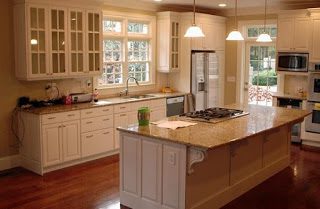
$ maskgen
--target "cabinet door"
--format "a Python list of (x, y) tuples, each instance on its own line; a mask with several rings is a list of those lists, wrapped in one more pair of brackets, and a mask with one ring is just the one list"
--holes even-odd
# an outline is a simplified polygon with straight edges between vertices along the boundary
[(312, 47), (310, 55), (310, 61), (317, 62), (319, 62), (320, 60), (320, 17), (316, 17), (318, 18), (313, 18), (311, 28), (312, 26), (312, 32), (311, 47)]
[(102, 70), (102, 35), (101, 37), (102, 31), (102, 16), (100, 12), (92, 12), (88, 11), (86, 16), (87, 26), (87, 34), (88, 66), (88, 70), (90, 74), (98, 74), (103, 71)]
[(46, 125), (42, 126), (42, 143), (43, 149), (42, 147), (43, 153), (42, 152), (43, 158), (43, 163), (44, 167), (45, 167), (58, 164), (62, 162), (62, 151), (61, 153), (62, 147), (62, 139), (61, 141), (62, 135), (62, 128), (61, 124), (49, 124), (51, 125)]
[(237, 142), (231, 143), (231, 161), (230, 184), (233, 185), (243, 179), (248, 177), (260, 169), (262, 169), (262, 141), (261, 136), (255, 136), (248, 139)]
[(115, 136), (114, 139), (115, 141), (114, 146), (115, 144), (115, 149), (118, 149), (120, 145), (119, 138), (119, 131), (116, 130), (117, 127), (122, 126), (127, 126), (129, 123), (129, 114), (127, 113), (123, 113), (119, 114), (116, 114), (114, 117)]
[(67, 69), (66, 50), (66, 46), (68, 46), (68, 42), (66, 39), (66, 33), (67, 27), (66, 16), (67, 14), (65, 9), (52, 8), (51, 7), (49, 16), (50, 28), (50, 41), (51, 39), (50, 48), (50, 74), (57, 76), (62, 76), (67, 74)]
[(215, 25), (214, 25), (210, 23), (203, 23), (202, 25), (203, 31), (206, 37), (202, 38), (203, 42), (202, 45), (204, 46), (201, 48), (208, 50), (214, 50), (215, 48), (215, 42), (216, 36)]
[(166, 109), (164, 108), (161, 108), (157, 109), (151, 110), (150, 117), (150, 121), (158, 121), (162, 119), (166, 118)]
[(277, 45), (277, 49), (280, 50), (285, 51), (289, 51), (293, 50), (293, 41), (294, 35), (293, 37), (294, 31), (294, 18), (279, 18), (278, 21), (278, 30)]
[(28, 21), (28, 37), (29, 37), (27, 42), (29, 50), (28, 54), (29, 59), (28, 70), (28, 76), (31, 78), (36, 78), (45, 77), (49, 75), (48, 60), (49, 60), (48, 53), (48, 39), (47, 28), (48, 30), (47, 21), (47, 9), (44, 7), (31, 6), (26, 10), (28, 11), (27, 15)]
[(225, 42), (226, 36), (226, 28), (225, 23), (214, 23), (214, 50), (225, 50), (225, 46), (226, 40)]
[(171, 71), (178, 71), (179, 69), (179, 48), (180, 42), (179, 38), (180, 32), (180, 27), (178, 22), (171, 22), (171, 58), (170, 56), (171, 63), (170, 65)]
[(63, 137), (63, 161), (66, 162), (72, 160), (74, 160), (80, 158), (81, 153), (80, 152), (80, 121), (76, 120), (78, 121), (74, 121), (63, 123), (62, 133)]
[(295, 51), (308, 51), (309, 49), (308, 45), (309, 39), (309, 25), (310, 19), (308, 18), (295, 18), (294, 31), (294, 38), (293, 47)]
[(85, 42), (85, 34), (84, 30), (85, 26), (84, 21), (85, 20), (84, 11), (80, 10), (76, 10), (72, 9), (73, 10), (69, 10), (68, 22), (69, 26), (69, 32), (70, 54), (69, 52), (70, 59), (69, 57), (70, 62), (69, 66), (70, 70), (70, 74), (74, 75), (75, 74), (83, 74), (85, 70), (85, 63), (86, 57), (84, 52)]
[[(191, 49), (194, 50), (201, 50), (203, 49), (203, 45), (204, 37), (199, 37), (195, 38), (191, 38)], [(197, 27), (198, 26), (201, 28), (205, 35), (206, 35), (206, 34), (203, 29), (203, 24), (201, 23), (197, 23)]]

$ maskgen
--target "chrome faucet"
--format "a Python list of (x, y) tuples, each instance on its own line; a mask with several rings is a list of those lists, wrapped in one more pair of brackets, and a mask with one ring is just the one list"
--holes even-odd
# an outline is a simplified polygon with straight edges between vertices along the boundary
[(135, 77), (128, 77), (126, 81), (126, 87), (122, 92), (121, 90), (120, 95), (121, 97), (124, 93), (125, 96), (128, 96), (129, 92), (129, 81), (130, 79), (134, 79), (138, 87), (139, 85), (139, 83)]

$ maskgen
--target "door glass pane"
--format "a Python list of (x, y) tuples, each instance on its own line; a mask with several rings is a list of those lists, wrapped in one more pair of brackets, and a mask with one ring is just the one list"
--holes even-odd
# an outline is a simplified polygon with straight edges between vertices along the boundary
[(82, 18), (82, 14), (83, 13), (79, 12), (77, 14), (77, 29), (80, 31), (82, 31), (82, 23), (83, 25), (82, 21), (83, 23)]
[(83, 54), (78, 54), (78, 70), (79, 72), (83, 72)]
[(30, 39), (31, 46), (31, 50), (34, 51), (38, 51), (38, 36), (37, 31), (31, 31), (31, 41)]
[(99, 51), (100, 49), (100, 43), (99, 38), (99, 34), (95, 34), (95, 51)]
[(38, 74), (38, 54), (32, 53), (32, 74)]
[(38, 23), (39, 23), (38, 27), (41, 29), (45, 29), (45, 10), (43, 9), (38, 9)]
[(52, 32), (52, 50), (58, 50), (58, 33), (56, 32)]
[(72, 53), (71, 58), (71, 64), (72, 72), (77, 72), (77, 57), (76, 53)]
[(44, 31), (40, 31), (39, 34), (39, 42), (38, 40), (39, 44), (39, 50), (41, 51), (45, 51), (45, 32)]
[(59, 69), (58, 65), (59, 66), (58, 62), (59, 64), (58, 58), (58, 54), (57, 53), (53, 53), (52, 56), (52, 67), (53, 73), (58, 73), (58, 67)]
[(78, 33), (78, 50), (81, 51), (83, 50), (83, 37), (82, 33)]
[(60, 51), (64, 51), (65, 47), (65, 41), (64, 32), (60, 32), (59, 35), (59, 49)]
[(59, 56), (60, 70), (61, 73), (64, 73), (65, 71), (65, 54), (64, 53), (60, 53)]
[(95, 71), (99, 71), (100, 69), (100, 65), (99, 67), (100, 63), (100, 58), (99, 53), (96, 53), (95, 56)]
[(46, 72), (46, 62), (45, 58), (46, 60), (46, 55), (43, 53), (41, 53), (40, 56), (40, 72), (41, 74), (45, 74)]
[(59, 14), (59, 28), (60, 30), (64, 30), (64, 11), (61, 11), (60, 9)]
[(71, 34), (71, 50), (74, 51), (76, 50), (76, 39), (77, 41), (76, 37), (76, 33), (74, 32), (73, 32)]
[(93, 51), (93, 34), (91, 33), (89, 33), (89, 50), (92, 51)]
[(58, 29), (57, 24), (58, 26), (57, 19), (57, 10), (52, 10), (51, 13), (51, 25), (52, 29)]
[(37, 9), (35, 8), (30, 8), (30, 22), (31, 28), (37, 28)]
[(100, 25), (100, 21), (99, 14), (95, 14), (94, 17), (94, 27), (95, 25), (94, 29), (95, 27), (95, 32), (99, 32)]
[(88, 27), (89, 31), (93, 31), (93, 15), (94, 14), (90, 13), (88, 15)]
[(76, 12), (71, 12), (70, 15), (71, 21), (70, 19), (71, 23), (70, 21), (71, 25), (71, 30), (74, 30), (72, 31), (76, 30), (77, 20), (76, 16)]
[(94, 54), (93, 53), (89, 53), (89, 71), (93, 71), (94, 69)]

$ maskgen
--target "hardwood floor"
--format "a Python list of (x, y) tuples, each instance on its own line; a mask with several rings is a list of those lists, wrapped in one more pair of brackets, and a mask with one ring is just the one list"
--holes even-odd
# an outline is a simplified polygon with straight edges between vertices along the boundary
[[(7, 172), (0, 172), (0, 209), (75, 209), (129, 209), (119, 205), (119, 169), (118, 156), (112, 156), (72, 167), (49, 173), (42, 177), (20, 168), (14, 169)], [(309, 152), (301, 150), (296, 146), (292, 146), (292, 161), (291, 166), (274, 176), (222, 208), (223, 209), (320, 209), (320, 153)]]

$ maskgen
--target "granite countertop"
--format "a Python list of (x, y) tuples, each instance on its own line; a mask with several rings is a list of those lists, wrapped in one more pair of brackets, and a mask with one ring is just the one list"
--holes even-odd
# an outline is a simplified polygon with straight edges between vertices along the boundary
[(167, 98), (186, 95), (186, 93), (179, 92), (167, 93), (162, 93), (158, 92), (156, 93), (149, 93), (146, 95), (151, 95), (155, 97), (151, 97), (139, 99), (136, 99), (120, 97), (107, 98), (101, 99), (100, 98), (98, 102), (90, 103), (92, 102), (67, 105), (57, 105), (44, 107), (36, 108), (29, 108), (21, 109), (22, 111), (31, 113), (36, 114), (49, 114), (62, 112), (79, 110), (84, 109), (100, 107), (119, 104), (135, 102), (144, 101), (162, 98)]
[(307, 96), (305, 95), (301, 96), (303, 95), (297, 95), (299, 94), (294, 95), (281, 93), (276, 92), (278, 93), (272, 93), (273, 98), (274, 97), (281, 98), (293, 99), (302, 100), (307, 100)]
[[(141, 127), (135, 124), (127, 127), (119, 127), (118, 130), (124, 132), (173, 142), (206, 149), (210, 149), (230, 143), (239, 140), (280, 127), (287, 124), (294, 124), (300, 122), (302, 122), (304, 117), (310, 114), (310, 112), (302, 110), (298, 110), (276, 107), (269, 107), (254, 105), (243, 106), (231, 105), (228, 108), (235, 108), (242, 109), (250, 113), (248, 115), (214, 124), (202, 122), (197, 122), (197, 125), (174, 130), (162, 128), (160, 128), (155, 125), (150, 124), (149, 126)], [(178, 120), (182, 120), (177, 117), (171, 117), (166, 119), (171, 121)]]

